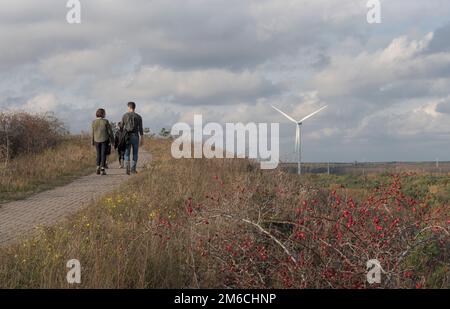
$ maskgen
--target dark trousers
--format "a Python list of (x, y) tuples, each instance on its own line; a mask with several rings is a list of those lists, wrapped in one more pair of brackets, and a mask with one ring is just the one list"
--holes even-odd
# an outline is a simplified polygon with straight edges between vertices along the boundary
[(106, 162), (106, 150), (108, 142), (104, 142), (98, 143), (96, 141), (95, 146), (96, 144), (97, 158), (97, 166), (103, 168), (105, 168)]
[(123, 163), (124, 161), (125, 150), (119, 149), (118, 151), (119, 163)]

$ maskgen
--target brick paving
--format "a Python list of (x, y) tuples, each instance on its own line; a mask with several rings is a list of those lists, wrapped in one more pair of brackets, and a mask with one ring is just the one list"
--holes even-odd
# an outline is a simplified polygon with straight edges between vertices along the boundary
[[(33, 195), (27, 199), (0, 204), (0, 246), (8, 244), (30, 235), (40, 225), (50, 225), (62, 220), (103, 195), (116, 189), (120, 185), (130, 179), (130, 176), (126, 175), (124, 169), (120, 169), (118, 162), (113, 162), (107, 171), (108, 175), (104, 176), (99, 176), (94, 173), (80, 178), (67, 185), (59, 187)], [(138, 165), (138, 172), (144, 168), (150, 161), (151, 157), (150, 153), (141, 150)]]

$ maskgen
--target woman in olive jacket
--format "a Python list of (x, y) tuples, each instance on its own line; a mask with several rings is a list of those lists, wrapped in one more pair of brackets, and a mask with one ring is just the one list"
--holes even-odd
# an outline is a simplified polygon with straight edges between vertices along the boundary
[(109, 143), (114, 144), (114, 137), (111, 126), (108, 120), (105, 119), (106, 114), (105, 110), (101, 108), (96, 111), (96, 118), (92, 124), (92, 144), (96, 147), (97, 155), (97, 175), (106, 175), (105, 167), (106, 163), (107, 149)]

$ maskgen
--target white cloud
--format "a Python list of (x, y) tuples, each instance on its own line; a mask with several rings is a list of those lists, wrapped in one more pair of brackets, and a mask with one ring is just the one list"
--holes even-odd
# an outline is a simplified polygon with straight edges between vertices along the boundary
[(350, 94), (356, 91), (373, 92), (393, 87), (392, 83), (401, 79), (417, 79), (435, 71), (439, 65), (443, 65), (450, 64), (450, 54), (430, 55), (421, 53), (427, 48), (433, 37), (433, 33), (429, 33), (420, 40), (410, 40), (406, 37), (395, 38), (386, 48), (370, 53), (364, 51), (355, 56), (347, 54), (340, 54), (331, 56), (330, 65), (316, 75), (313, 83), (316, 88), (320, 90), (320, 94), (324, 96), (334, 96)]
[(21, 108), (26, 111), (39, 113), (51, 111), (55, 110), (59, 103), (55, 95), (50, 93), (46, 93), (48, 94), (41, 94), (34, 97), (27, 101)]

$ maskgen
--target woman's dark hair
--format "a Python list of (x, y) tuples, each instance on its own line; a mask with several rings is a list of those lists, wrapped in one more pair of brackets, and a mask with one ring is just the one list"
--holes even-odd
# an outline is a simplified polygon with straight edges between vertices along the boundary
[(105, 110), (102, 108), (101, 108), (97, 110), (96, 113), (96, 117), (100, 118), (104, 118), (106, 114)]

